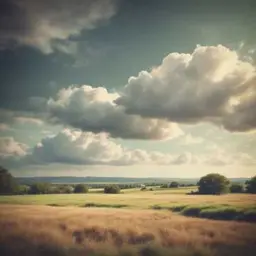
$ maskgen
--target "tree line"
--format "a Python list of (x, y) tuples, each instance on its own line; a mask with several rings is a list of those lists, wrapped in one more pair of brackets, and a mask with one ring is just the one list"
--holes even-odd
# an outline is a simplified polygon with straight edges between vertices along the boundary
[[(26, 185), (18, 184), (13, 176), (4, 168), (0, 166), (0, 194), (3, 195), (26, 194), (59, 194), (82, 193), (88, 193), (89, 189), (88, 185), (84, 184), (61, 184), (39, 183), (35, 183), (30, 185)], [(250, 179), (244, 184), (235, 183), (231, 184), (230, 180), (224, 176), (216, 173), (212, 173), (202, 177), (197, 183), (198, 189), (197, 191), (193, 191), (188, 194), (207, 194), (218, 195), (228, 193), (256, 193), (256, 175)], [(142, 185), (134, 183), (136, 184), (116, 184), (112, 185), (106, 184), (98, 184), (97, 188), (103, 188), (103, 192), (107, 194), (120, 193), (121, 190), (125, 189), (134, 188), (138, 188)], [(195, 184), (180, 184), (174, 181), (167, 184), (160, 184), (154, 183), (144, 184), (141, 190), (147, 190), (147, 186), (153, 187), (154, 186), (160, 186), (160, 188), (175, 188), (188, 186), (192, 186)]]

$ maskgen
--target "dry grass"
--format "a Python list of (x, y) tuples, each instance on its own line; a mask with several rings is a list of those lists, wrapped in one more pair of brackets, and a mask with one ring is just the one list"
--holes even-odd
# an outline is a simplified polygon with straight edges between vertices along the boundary
[(30, 256), (45, 255), (51, 256), (74, 255), (139, 255), (143, 256), (164, 255), (192, 255), (196, 256), (205, 255), (248, 255), (252, 255), (256, 248), (256, 225), (254, 224), (221, 221), (217, 221), (189, 218), (166, 212), (146, 210), (137, 210), (117, 209), (63, 207), (0, 205), (0, 255), (26, 255)]

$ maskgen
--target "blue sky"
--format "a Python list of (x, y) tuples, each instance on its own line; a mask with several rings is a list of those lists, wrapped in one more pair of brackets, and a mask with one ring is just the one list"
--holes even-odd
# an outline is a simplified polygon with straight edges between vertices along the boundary
[(209, 172), (219, 172), (231, 177), (251, 176), (255, 174), (256, 156), (256, 88), (255, 64), (256, 50), (255, 19), (256, 4), (252, 1), (194, 1), (98, 0), (52, 1), (50, 6), (43, 1), (11, 0), (1, 2), (0, 24), (0, 75), (1, 79), (0, 98), (0, 160), (15, 176), (78, 175), (84, 176), (197, 177)]

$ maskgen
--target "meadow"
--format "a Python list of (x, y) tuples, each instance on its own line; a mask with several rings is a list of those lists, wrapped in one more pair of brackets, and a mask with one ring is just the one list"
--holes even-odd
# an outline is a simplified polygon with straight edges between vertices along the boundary
[(91, 189), (89, 194), (61, 194), (29, 195), (0, 196), (0, 204), (21, 204), (25, 205), (29, 204), (55, 206), (69, 206), (107, 208), (122, 208), (143, 210), (141, 209), (167, 210), (188, 216), (214, 219), (233, 220), (245, 220), (253, 222), (256, 222), (256, 196), (252, 194), (228, 194), (219, 196), (213, 195), (187, 195), (191, 190), (195, 190), (197, 187), (190, 187), (186, 188), (160, 189), (142, 191), (137, 188), (122, 190), (122, 194), (103, 194), (102, 189)]
[(162, 211), (127, 209), (117, 209), (66, 207), (6, 205), (2, 204), (0, 208), (0, 255), (35, 255), (60, 256), (69, 255), (73, 256), (80, 255), (112, 255), (133, 256), (138, 255), (142, 256), (177, 255), (189, 256), (238, 255), (252, 255), (256, 248), (256, 225), (246, 223), (229, 221), (215, 221), (184, 217), (168, 212)]
[[(22, 195), (0, 196), (0, 255), (57, 256), (103, 255), (138, 256), (176, 256), (180, 255), (187, 256), (252, 255), (256, 248), (256, 227), (255, 223), (256, 209), (256, 196), (252, 194), (230, 194), (218, 196), (214, 195), (186, 195), (196, 187), (188, 188), (160, 189), (141, 191), (137, 189), (124, 189), (121, 194), (103, 194), (101, 189), (93, 189), (87, 194)], [(236, 218), (245, 215), (247, 219)]]

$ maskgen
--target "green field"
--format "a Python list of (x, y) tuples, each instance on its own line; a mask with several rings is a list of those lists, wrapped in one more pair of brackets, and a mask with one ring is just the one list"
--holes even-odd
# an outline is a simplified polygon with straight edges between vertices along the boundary
[(32, 204), (39, 205), (62, 206), (98, 207), (128, 208), (135, 209), (159, 209), (182, 210), (186, 207), (193, 206), (208, 208), (211, 207), (234, 207), (239, 209), (254, 210), (256, 209), (256, 196), (251, 194), (230, 194), (218, 196), (214, 195), (189, 195), (185, 194), (192, 190), (196, 190), (196, 187), (190, 187), (186, 188), (164, 189), (157, 189), (153, 191), (140, 191), (140, 189), (129, 189), (123, 190), (121, 194), (103, 194), (101, 189), (93, 189), (87, 194), (74, 194), (34, 195), (0, 196), (0, 204)]

